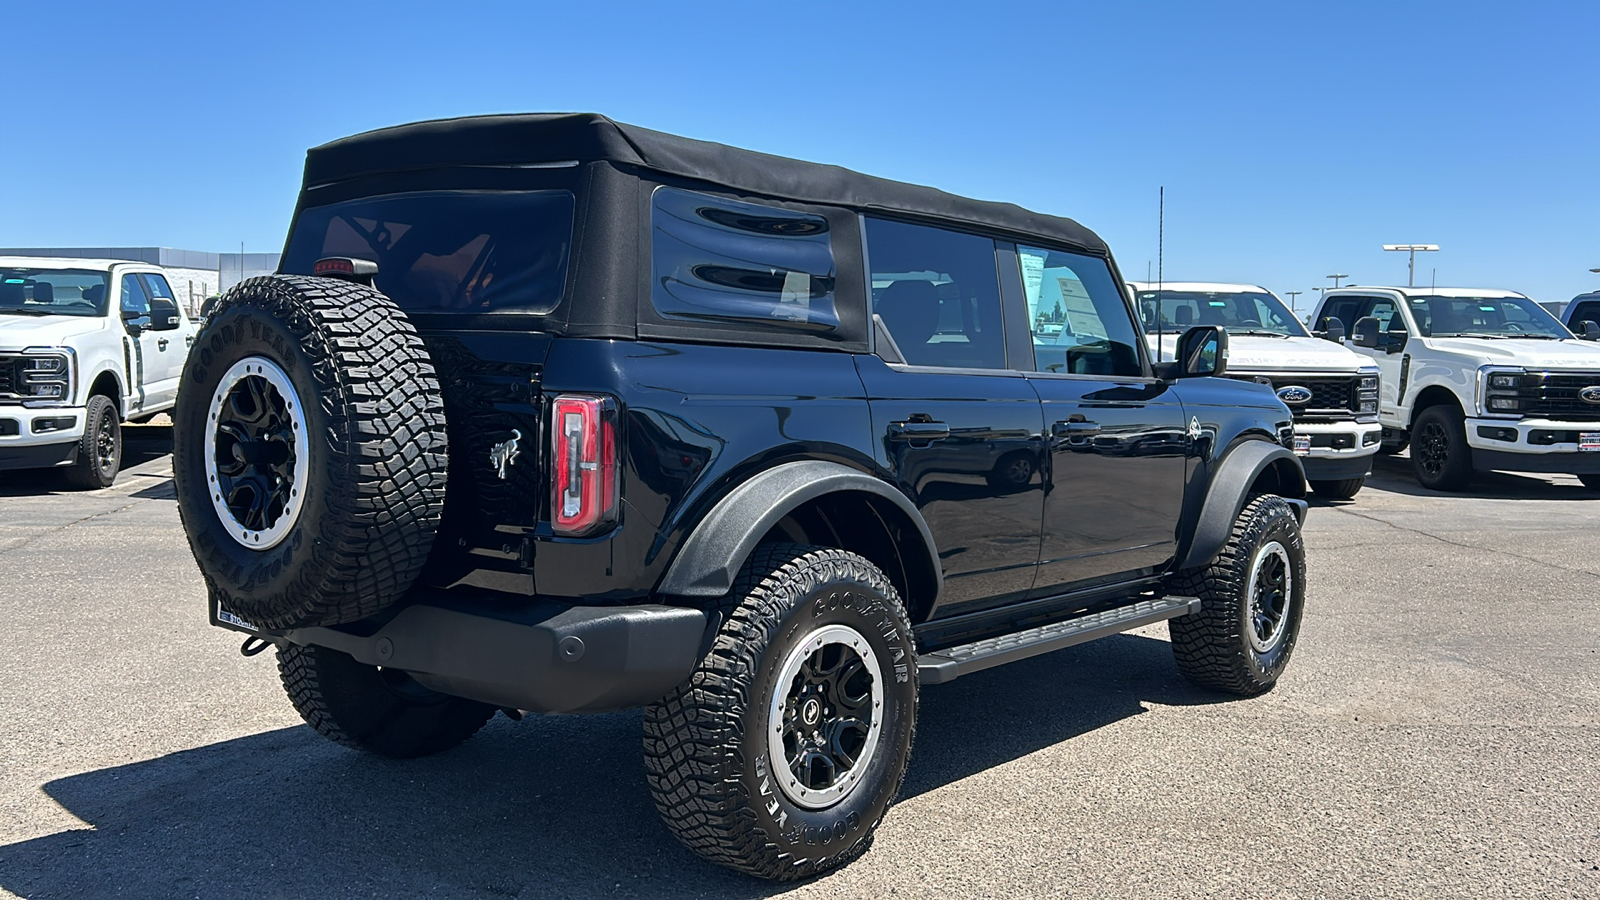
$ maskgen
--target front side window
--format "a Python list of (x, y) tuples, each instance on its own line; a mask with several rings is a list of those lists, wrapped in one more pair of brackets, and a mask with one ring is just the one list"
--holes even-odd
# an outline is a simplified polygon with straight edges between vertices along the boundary
[(1124, 299), (1104, 259), (1090, 256), (1018, 245), (1017, 250), (1033, 339), (1035, 363), (1037, 370), (1067, 374), (1137, 377), (1142, 374), (1135, 327)]
[(121, 310), (124, 321), (148, 326), (151, 309), (148, 295), (136, 274), (124, 274), (121, 280)]
[(147, 273), (140, 276), (151, 298), (160, 298), (175, 300), (174, 296), (168, 283), (163, 275), (152, 273)]
[(574, 196), (565, 190), (528, 191), (445, 191), (392, 194), (303, 209), (296, 222), (281, 266), (285, 273), (311, 274), (316, 260), (327, 257), (350, 257), (376, 262), (379, 270), (373, 284), (408, 312), (508, 313), (550, 313), (564, 295), (574, 216)]
[(865, 227), (873, 311), (901, 359), (910, 365), (958, 368), (1001, 369), (1007, 365), (995, 244), (993, 239), (934, 227), (868, 218)]
[[(1169, 333), (1180, 332), (1195, 325), (1223, 325), (1230, 334), (1253, 335), (1306, 336), (1306, 331), (1285, 305), (1271, 293), (1259, 291), (1202, 291), (1146, 290), (1139, 292), (1137, 299), (1147, 333)], [(1160, 321), (1156, 318), (1159, 294)]]
[(1422, 335), (1433, 337), (1466, 337), (1555, 339), (1566, 338), (1571, 335), (1558, 321), (1534, 301), (1523, 297), (1451, 297), (1432, 295), (1416, 295), (1408, 298), (1409, 307)]
[(102, 316), (107, 312), (109, 277), (104, 271), (61, 269), (9, 268), (0, 270), (0, 317), (63, 315), (86, 317)]
[(835, 265), (827, 219), (818, 215), (661, 186), (652, 194), (652, 303), (657, 313), (668, 320), (697, 320), (729, 324), (823, 332), (836, 331), (841, 323), (835, 304)]

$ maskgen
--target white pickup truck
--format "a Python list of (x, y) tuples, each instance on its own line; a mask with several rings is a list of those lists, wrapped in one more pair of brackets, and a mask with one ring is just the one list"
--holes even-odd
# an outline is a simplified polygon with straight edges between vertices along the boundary
[[(1179, 334), (1193, 325), (1223, 325), (1228, 331), (1230, 349), (1226, 375), (1271, 386), (1293, 414), (1296, 452), (1300, 457), (1307, 479), (1318, 495), (1333, 499), (1351, 499), (1361, 490), (1379, 446), (1380, 428), (1377, 418), (1379, 370), (1371, 361), (1337, 343), (1312, 337), (1279, 298), (1257, 285), (1202, 282), (1145, 283), (1132, 281), (1129, 286), (1144, 321), (1153, 354), (1159, 346), (1163, 359), (1172, 359)], [(1156, 317), (1158, 295), (1161, 318), (1159, 326)]]
[(182, 369), (196, 332), (158, 266), (112, 260), (0, 257), (0, 469), (63, 467), (69, 484), (90, 489), (111, 485), (120, 467), (122, 449), (121, 422), (143, 421), (173, 406)]
[(1348, 286), (1327, 292), (1312, 322), (1349, 334), (1348, 344), (1380, 367), (1383, 376), (1380, 415), (1386, 451), (1397, 452), (1410, 442), (1412, 470), (1421, 485), (1438, 491), (1466, 488), (1476, 471), (1495, 470), (1575, 474), (1587, 487), (1600, 489), (1600, 345), (1579, 340), (1540, 305), (1522, 294), (1498, 289)]

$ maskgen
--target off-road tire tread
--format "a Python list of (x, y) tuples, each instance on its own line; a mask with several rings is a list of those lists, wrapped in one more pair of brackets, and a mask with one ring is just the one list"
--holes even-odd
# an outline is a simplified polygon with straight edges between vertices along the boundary
[[(300, 577), (289, 588), (264, 599), (234, 595), (201, 565), (205, 581), (226, 608), (261, 627), (276, 629), (345, 623), (371, 617), (397, 601), (414, 584), (430, 554), (442, 514), (446, 491), (448, 451), (445, 410), (435, 369), (419, 334), (398, 305), (374, 288), (337, 279), (275, 274), (249, 279), (232, 288), (220, 301), (196, 341), (196, 352), (206, 346), (207, 333), (231, 308), (247, 306), (279, 321), (300, 341), (320, 383), (338, 386), (318, 394), (328, 425), (324, 435), (311, 435), (313, 459), (330, 472), (328, 509), (345, 511), (336, 521), (326, 522), (313, 564), (302, 566)], [(208, 502), (202, 509), (180, 510), (186, 520), (191, 515), (216, 516)]]
[[(1259, 695), (1271, 690), (1276, 682), (1262, 682), (1252, 673), (1243, 647), (1242, 620), (1238, 612), (1239, 596), (1247, 585), (1239, 583), (1241, 572), (1247, 580), (1249, 559), (1271, 519), (1280, 515), (1294, 518), (1294, 512), (1287, 502), (1275, 495), (1257, 495), (1247, 505), (1236, 520), (1225, 546), (1210, 564), (1179, 572), (1170, 586), (1174, 594), (1201, 598), (1201, 611), (1169, 620), (1168, 624), (1174, 658), (1181, 673), (1196, 685), (1246, 697)], [(1298, 639), (1298, 633), (1290, 633), (1283, 639), (1292, 642)]]
[(1332, 480), (1317, 480), (1308, 482), (1316, 494), (1327, 499), (1340, 500), (1349, 500), (1354, 498), (1364, 485), (1366, 477)]
[[(325, 655), (339, 652), (323, 647), (287, 645), (277, 649), (277, 661), (280, 678), (291, 703), (307, 724), (323, 736), (345, 747), (395, 758), (412, 758), (435, 754), (453, 748), (476, 734), (497, 711), (495, 707), (459, 698), (443, 699), (444, 709), (431, 710), (429, 715), (410, 715), (410, 722), (389, 721), (392, 728), (384, 737), (393, 738), (395, 730), (406, 736), (399, 746), (358, 732), (340, 714), (338, 707), (327, 700), (324, 687), (326, 680), (334, 676), (324, 669)], [(403, 708), (396, 711), (395, 718), (408, 716)]]
[[(778, 636), (781, 619), (793, 601), (809, 588), (808, 573), (847, 573), (879, 590), (902, 623), (908, 621), (899, 594), (875, 564), (844, 550), (774, 542), (756, 548), (717, 610), (723, 622), (709, 650), (688, 680), (671, 694), (647, 708), (644, 725), (644, 757), (648, 783), (662, 820), (681, 843), (710, 861), (760, 877), (786, 881), (802, 879), (847, 863), (861, 855), (870, 845), (878, 823), (872, 822), (848, 849), (828, 857), (796, 857), (774, 843), (756, 826), (754, 809), (739, 778), (746, 758), (742, 716), (752, 699), (748, 694), (759, 674), (761, 652)], [(892, 797), (899, 797), (905, 769), (897, 774)]]

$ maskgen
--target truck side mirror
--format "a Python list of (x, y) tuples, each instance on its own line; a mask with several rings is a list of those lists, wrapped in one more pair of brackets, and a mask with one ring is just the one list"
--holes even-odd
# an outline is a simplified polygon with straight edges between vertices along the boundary
[(155, 331), (165, 331), (178, 329), (181, 321), (176, 302), (169, 298), (155, 297), (151, 299), (151, 308), (150, 315), (151, 319), (150, 330)]
[(1356, 346), (1369, 349), (1378, 349), (1380, 342), (1380, 324), (1377, 318), (1369, 316), (1359, 319), (1355, 322), (1352, 343)]
[(1176, 377), (1183, 378), (1192, 377), (1221, 376), (1226, 372), (1229, 342), (1227, 331), (1223, 326), (1196, 326), (1189, 329), (1180, 337), (1176, 348), (1177, 364)]
[(136, 336), (143, 332), (148, 324), (145, 320), (146, 313), (136, 310), (121, 310), (121, 318), (129, 335)]
[(1580, 323), (1579, 332), (1580, 338), (1587, 341), (1600, 341), (1600, 323), (1590, 320), (1585, 320)]
[(1333, 343), (1344, 343), (1346, 332), (1342, 319), (1331, 317), (1325, 321), (1324, 330), (1319, 336)]

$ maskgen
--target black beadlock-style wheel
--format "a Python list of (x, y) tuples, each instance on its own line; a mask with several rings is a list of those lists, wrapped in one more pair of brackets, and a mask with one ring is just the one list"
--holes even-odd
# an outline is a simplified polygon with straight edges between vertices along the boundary
[(1210, 564), (1183, 572), (1174, 578), (1173, 593), (1201, 598), (1201, 611), (1168, 621), (1176, 664), (1184, 676), (1197, 685), (1248, 697), (1270, 691), (1287, 666), (1298, 637), (1305, 595), (1305, 552), (1298, 522), (1290, 505), (1275, 495), (1261, 495), (1251, 500), (1241, 513), (1223, 550)]
[(1467, 443), (1463, 414), (1450, 405), (1437, 405), (1424, 410), (1419, 414), (1411, 431), (1410, 452), (1414, 475), (1421, 486), (1440, 491), (1457, 491), (1467, 488), (1473, 477), (1471, 450)]
[(174, 482), (189, 543), (209, 588), (227, 610), (260, 627), (275, 629), (336, 624), (369, 617), (398, 600), (417, 578), (433, 545), (445, 496), (447, 453), (444, 410), (434, 369), (420, 338), (399, 307), (372, 287), (332, 279), (280, 275), (250, 279), (230, 290), (214, 309), (189, 355), (174, 412)]
[(1354, 498), (1365, 484), (1365, 477), (1347, 479), (1331, 480), (1315, 480), (1308, 482), (1317, 495), (1332, 500), (1349, 500)]
[(109, 487), (113, 484), (119, 471), (122, 453), (122, 437), (117, 409), (111, 399), (103, 395), (97, 394), (90, 397), (85, 410), (85, 431), (78, 444), (76, 462), (65, 470), (65, 477), (69, 485), (80, 489), (91, 490)]
[(389, 757), (408, 758), (429, 755), (453, 748), (477, 733), (496, 711), (494, 706), (438, 693), (423, 687), (404, 672), (365, 665), (346, 654), (325, 647), (287, 645), (277, 651), (279, 673), (287, 695), (304, 720), (324, 737), (349, 747)]
[(687, 682), (646, 710), (644, 746), (647, 778), (658, 809), (669, 830), (686, 846), (713, 862), (766, 878), (795, 881), (843, 864), (862, 854), (900, 787), (913, 741), (917, 700), (915, 654), (909, 624), (895, 588), (873, 564), (851, 552), (788, 544), (761, 545), (742, 570), (723, 608), (724, 619), (710, 649)]

